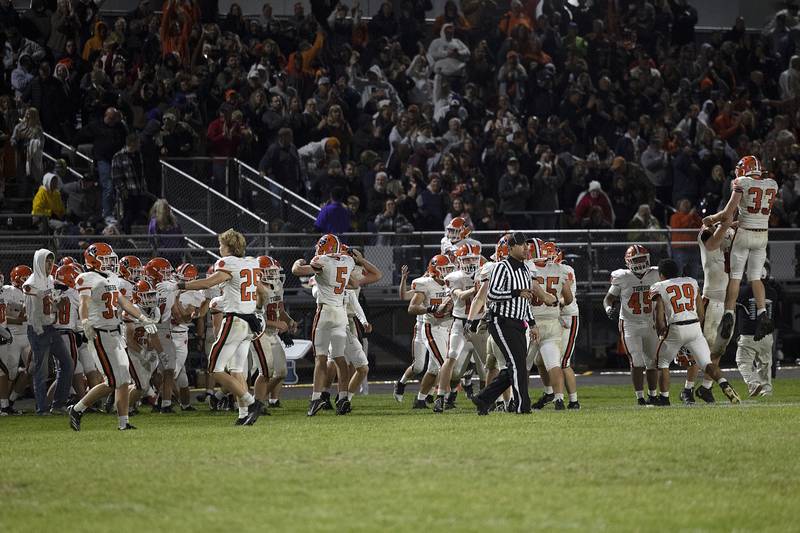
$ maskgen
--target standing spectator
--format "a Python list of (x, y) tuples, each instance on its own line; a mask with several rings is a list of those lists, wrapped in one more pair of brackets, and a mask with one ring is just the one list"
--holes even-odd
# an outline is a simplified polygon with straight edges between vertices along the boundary
[(321, 233), (330, 233), (335, 235), (339, 235), (350, 231), (351, 214), (348, 208), (343, 205), (344, 195), (344, 189), (340, 187), (334, 187), (331, 191), (329, 201), (320, 211), (315, 221), (314, 226), (315, 230)]
[[(149, 213), (150, 219), (148, 227), (148, 233), (153, 240), (154, 247), (158, 254), (168, 259), (174, 266), (182, 262), (183, 253), (176, 250), (185, 248), (184, 243), (183, 232), (174, 215), (166, 199), (159, 199), (154, 202)], [(168, 249), (173, 249), (169, 251), (163, 251)]]
[(470, 57), (470, 51), (466, 44), (459, 39), (455, 38), (455, 26), (447, 22), (442, 28), (440, 37), (432, 41), (428, 49), (429, 62), (433, 65), (433, 69), (435, 73), (440, 73), (444, 76), (463, 76), (466, 68), (466, 63)]
[(259, 164), (259, 170), (262, 174), (276, 181), (288, 189), (300, 193), (303, 187), (301, 163), (298, 151), (293, 142), (293, 133), (291, 129), (284, 127), (279, 130), (276, 142), (271, 144)]
[(672, 44), (679, 46), (695, 43), (695, 26), (698, 20), (697, 10), (693, 6), (689, 5), (688, 0), (670, 0), (669, 4), (672, 11), (673, 18), (672, 27)]
[[(555, 213), (559, 208), (559, 192), (566, 179), (557, 155), (553, 161), (553, 151), (547, 148), (542, 154), (538, 163), (538, 169), (531, 179), (531, 207), (533, 211), (543, 212), (540, 214), (535, 214), (533, 220), (535, 229), (552, 229), (557, 227), (558, 217)], [(545, 216), (544, 212), (553, 213)]]
[(17, 178), (20, 189), (20, 194), (30, 197), (34, 183), (37, 187), (41, 183), (42, 173), (43, 133), (37, 108), (32, 107), (27, 109), (24, 118), (14, 128), (10, 141), (12, 146), (17, 148)]
[(66, 132), (65, 123), (70, 116), (64, 111), (75, 105), (71, 102), (65, 102), (67, 95), (61, 82), (53, 77), (49, 61), (44, 61), (39, 64), (38, 74), (31, 82), (26, 93), (26, 97), (32, 106), (38, 109), (40, 115), (42, 127), (45, 131), (59, 138), (63, 138)]
[(121, 223), (123, 234), (130, 234), (131, 226), (133, 222), (140, 218), (144, 218), (151, 204), (151, 196), (147, 190), (147, 185), (144, 176), (144, 166), (140, 148), (139, 134), (133, 133), (126, 136), (126, 144), (124, 148), (115, 154), (112, 160), (112, 168), (111, 173), (117, 197), (117, 216)]
[(672, 199), (672, 183), (670, 173), (670, 165), (669, 154), (662, 148), (660, 139), (653, 137), (647, 148), (641, 155), (641, 164), (648, 179), (655, 189), (655, 195), (657, 199), (665, 205), (671, 205)]
[[(662, 228), (657, 218), (653, 216), (649, 204), (642, 204), (628, 224), (628, 228), (632, 230), (661, 230)], [(628, 234), (628, 240), (632, 242), (647, 242), (651, 241), (662, 240), (663, 235), (651, 233), (647, 233), (636, 231), (630, 231)]]
[(385, 206), (385, 201), (393, 196), (387, 191), (388, 177), (387, 173), (383, 171), (379, 171), (375, 175), (373, 187), (369, 191), (367, 197), (367, 215), (370, 219), (377, 215)]
[(619, 139), (615, 148), (615, 155), (624, 157), (627, 161), (638, 162), (642, 154), (647, 147), (647, 143), (643, 138), (639, 136), (640, 128), (639, 123), (635, 121), (630, 121), (627, 130), (623, 137)]
[(352, 195), (347, 198), (347, 202), (346, 206), (350, 212), (350, 225), (349, 232), (362, 232), (367, 231), (367, 222), (365, 213), (362, 212), (360, 208), (361, 202), (359, 197), (355, 195)]
[(409, 233), (414, 231), (414, 227), (403, 214), (397, 212), (396, 203), (394, 199), (386, 199), (383, 212), (377, 215), (374, 221), (375, 231), (383, 233)]
[(500, 205), (500, 211), (510, 218), (511, 225), (517, 227), (522, 227), (526, 225), (527, 220), (523, 212), (526, 211), (527, 204), (531, 189), (530, 182), (527, 176), (520, 173), (520, 167), (519, 160), (513, 156), (508, 159), (506, 172), (499, 180), (497, 191), (501, 200)]
[(417, 230), (427, 230), (440, 231), (442, 223), (446, 213), (446, 195), (442, 189), (441, 180), (437, 174), (431, 174), (429, 184), (421, 193), (417, 195), (417, 204), (418, 208), (417, 221)]
[(69, 39), (75, 42), (80, 41), (80, 23), (72, 7), (72, 2), (69, 0), (58, 0), (56, 10), (51, 17), (51, 32), (47, 43), (48, 47), (57, 57), (64, 53), (66, 49), (66, 44)]
[(599, 213), (603, 221), (603, 224), (613, 228), (615, 218), (612, 206), (607, 194), (602, 189), (601, 185), (598, 181), (594, 180), (589, 183), (588, 189), (578, 197), (575, 212), (576, 218), (580, 224), (585, 225), (588, 223), (592, 223), (591, 218), (594, 212), (595, 217)]
[(678, 209), (670, 218), (669, 224), (671, 229), (689, 229), (695, 231), (673, 231), (672, 236), (672, 257), (678, 265), (683, 275), (696, 277), (699, 271), (697, 267), (700, 261), (699, 251), (696, 240), (697, 231), (703, 223), (700, 216), (689, 200), (684, 198), (678, 202)]

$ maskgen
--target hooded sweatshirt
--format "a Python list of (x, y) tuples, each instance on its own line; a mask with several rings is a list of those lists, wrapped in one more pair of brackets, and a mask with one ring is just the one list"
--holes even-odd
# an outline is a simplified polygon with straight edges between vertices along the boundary
[(33, 263), (33, 274), (23, 283), (23, 291), (25, 295), (25, 306), (29, 324), (36, 334), (41, 334), (45, 326), (52, 325), (55, 321), (55, 307), (52, 301), (54, 282), (46, 268), (47, 257), (54, 258), (54, 254), (49, 250), (42, 248), (35, 252)]
[(39, 188), (33, 200), (31, 214), (35, 216), (52, 217), (62, 218), (65, 213), (64, 205), (58, 187), (54, 187), (54, 178), (58, 177), (52, 173), (46, 173), (43, 178), (43, 183)]
[[(454, 37), (448, 42), (445, 31), (448, 27), (452, 27), (452, 24), (444, 24), (440, 33), (440, 37), (432, 41), (428, 49), (428, 55), (429, 63), (433, 65), (434, 72), (440, 72), (446, 76), (457, 75), (461, 73), (465, 67), (471, 55), (469, 48), (460, 40)], [(451, 57), (450, 52), (456, 50), (456, 55)]]
[(103, 45), (105, 38), (101, 37), (100, 32), (101, 27), (107, 29), (107, 25), (101, 21), (96, 21), (94, 28), (93, 36), (89, 39), (86, 42), (83, 49), (82, 58), (85, 62), (89, 60), (93, 52), (98, 51), (102, 51)]

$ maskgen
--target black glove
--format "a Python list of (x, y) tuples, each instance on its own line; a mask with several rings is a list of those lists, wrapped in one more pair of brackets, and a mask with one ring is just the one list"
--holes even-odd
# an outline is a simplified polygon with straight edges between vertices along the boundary
[(606, 309), (606, 313), (609, 319), (613, 320), (615, 321), (619, 319), (620, 308), (618, 304), (619, 303), (615, 303), (610, 306), (610, 307)]
[(470, 332), (475, 333), (476, 333), (480, 322), (481, 321), (476, 319), (474, 320), (470, 320), (469, 323), (468, 328)]
[(279, 334), (279, 337), (286, 347), (290, 347), (294, 345), (294, 342), (292, 336), (288, 332), (284, 332), (284, 333)]

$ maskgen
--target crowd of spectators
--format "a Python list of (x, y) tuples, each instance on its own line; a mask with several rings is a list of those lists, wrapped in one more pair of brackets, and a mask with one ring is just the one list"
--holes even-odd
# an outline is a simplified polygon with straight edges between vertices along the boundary
[[(715, 209), (728, 197), (734, 164), (744, 154), (756, 154), (782, 187), (770, 220), (773, 226), (795, 226), (800, 208), (800, 22), (796, 6), (783, 9), (760, 31), (747, 31), (741, 17), (729, 29), (696, 37), (697, 11), (685, 0), (579, 0), (576, 7), (562, 0), (448, 1), (442, 13), (434, 13), (429, 0), (388, 1), (367, 21), (358, 3), (312, 2), (310, 12), (298, 2), (291, 17), (276, 18), (267, 2), (258, 16), (244, 17), (238, 3), (221, 15), (214, 0), (168, 0), (161, 6), (145, 0), (124, 17), (103, 18), (95, 0), (33, 0), (29, 9), (19, 14), (8, 0), (0, 0), (0, 44), (4, 49), (0, 110), (0, 199), (7, 181), (16, 181), (17, 194), (30, 194), (44, 186), (43, 201), (59, 187), (66, 203), (47, 216), (76, 223), (101, 212), (103, 221), (125, 231), (146, 216), (159, 188), (158, 158), (200, 155), (244, 160), (286, 187), (325, 207), (316, 227), (368, 231), (440, 230), (451, 217), (462, 216), (476, 229), (499, 230), (513, 225), (537, 228), (629, 228), (632, 236), (660, 226), (696, 227), (701, 213)], [(76, 182), (69, 172), (43, 182), (43, 130), (73, 146), (90, 143), (95, 172)], [(226, 164), (220, 158), (211, 172), (218, 185)], [(156, 223), (157, 233), (172, 231), (169, 216)]]

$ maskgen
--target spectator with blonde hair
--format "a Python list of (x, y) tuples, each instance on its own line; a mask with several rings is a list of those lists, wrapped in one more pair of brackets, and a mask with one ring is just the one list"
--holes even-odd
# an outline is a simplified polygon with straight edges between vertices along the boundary
[(183, 248), (183, 232), (169, 204), (166, 199), (160, 198), (154, 203), (150, 210), (150, 220), (148, 228), (148, 233), (153, 239), (155, 248), (160, 250), (167, 249), (173, 249), (172, 251), (166, 252), (160, 252), (162, 256), (168, 259), (174, 265), (179, 264), (182, 260), (182, 254), (174, 249)]

